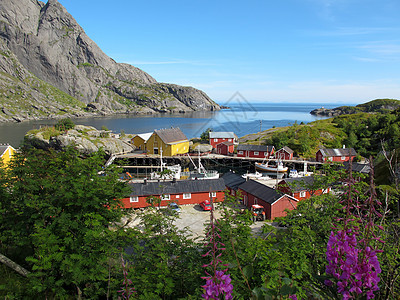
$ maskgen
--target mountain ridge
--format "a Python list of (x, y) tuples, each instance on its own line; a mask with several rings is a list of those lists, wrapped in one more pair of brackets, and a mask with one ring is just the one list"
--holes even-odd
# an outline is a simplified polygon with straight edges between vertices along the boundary
[(88, 37), (83, 29), (57, 0), (48, 0), (47, 4), (36, 0), (0, 0), (0, 121), (18, 121), (49, 118), (72, 117), (126, 113), (183, 112), (202, 110), (217, 110), (221, 108), (203, 92), (195, 88), (166, 83), (159, 83), (152, 76), (138, 68), (124, 63), (118, 63), (108, 56)]

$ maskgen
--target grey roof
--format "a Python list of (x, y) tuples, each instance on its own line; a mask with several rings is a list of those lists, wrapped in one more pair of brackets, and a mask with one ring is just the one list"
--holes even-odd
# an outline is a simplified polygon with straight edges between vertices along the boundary
[(157, 182), (137, 183), (128, 183), (132, 190), (131, 195), (134, 196), (145, 196), (167, 194), (180, 194), (187, 193), (208, 192), (212, 192), (221, 191), (225, 190), (225, 186), (224, 181), (221, 177), (217, 179), (191, 180), (187, 180), (172, 182), (173, 181), (161, 182), (163, 181)]
[(282, 195), (272, 188), (269, 187), (256, 181), (250, 179), (250, 180), (245, 181), (244, 183), (239, 186), (239, 188), (253, 195), (259, 199), (264, 201), (270, 204), (272, 204), (282, 197)]
[(229, 173), (226, 173), (221, 177), (224, 181), (225, 182), (225, 186), (232, 189), (237, 190), (238, 186), (245, 182), (246, 180), (242, 177), (239, 175), (232, 172), (227, 172)]
[(284, 147), (278, 150), (277, 152), (284, 151), (291, 154), (295, 152), (290, 148), (286, 146), (284, 146)]
[(264, 145), (251, 145), (240, 144), (237, 148), (238, 151), (266, 151), (271, 152), (274, 148), (274, 146)]
[(282, 182), (286, 182), (292, 190), (294, 192), (302, 191), (306, 189), (307, 186), (311, 186), (314, 182), (315, 181), (314, 176), (304, 176), (306, 177), (287, 178), (284, 179), (278, 183), (278, 185), (282, 183)]
[(233, 132), (218, 132), (210, 131), (209, 134), (209, 138), (228, 138), (237, 139), (237, 137), (235, 133)]
[(161, 140), (166, 144), (174, 143), (178, 142), (183, 141), (188, 141), (188, 140), (184, 133), (178, 128), (168, 128), (166, 129), (162, 129), (153, 131), (161, 138)]
[(320, 149), (322, 155), (325, 156), (329, 157), (340, 156), (356, 156), (357, 154), (357, 152), (353, 149), (355, 148), (340, 148), (336, 149), (322, 148), (324, 149)]
[[(368, 163), (366, 164), (352, 162), (352, 171), (355, 171), (360, 173), (369, 174), (371, 171), (370, 165)], [(348, 171), (350, 164), (349, 162), (344, 162), (344, 166)]]

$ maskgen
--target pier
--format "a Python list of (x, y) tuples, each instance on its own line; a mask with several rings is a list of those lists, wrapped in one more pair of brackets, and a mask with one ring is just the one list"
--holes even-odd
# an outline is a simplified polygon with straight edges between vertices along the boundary
[[(276, 158), (267, 159), (247, 157), (228, 156), (217, 154), (208, 154), (204, 155), (190, 155), (190, 159), (188, 155), (170, 156), (163, 156), (162, 158), (164, 163), (171, 165), (180, 164), (183, 169), (193, 169), (192, 159), (195, 164), (197, 164), (199, 158), (206, 169), (216, 169), (223, 173), (231, 170), (245, 173), (246, 171), (254, 172), (255, 168), (255, 162), (261, 162), (265, 161), (272, 162), (277, 162)], [(161, 164), (159, 155), (153, 155), (131, 152), (133, 153), (122, 153), (116, 154), (110, 157), (109, 161), (114, 161), (114, 163), (132, 174), (136, 173), (137, 175), (142, 174), (146, 176), (154, 171), (158, 171)], [(303, 160), (304, 159), (294, 159), (290, 160), (280, 160), (290, 169), (303, 170), (305, 162), (309, 166), (315, 166), (317, 169), (321, 164), (320, 162)]]

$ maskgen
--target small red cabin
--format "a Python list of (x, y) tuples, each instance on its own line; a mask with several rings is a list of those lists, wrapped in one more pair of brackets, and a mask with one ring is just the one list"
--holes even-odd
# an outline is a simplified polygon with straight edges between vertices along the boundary
[(326, 188), (321, 188), (314, 186), (315, 180), (315, 176), (308, 176), (304, 177), (292, 178), (287, 178), (280, 181), (277, 186), (277, 190), (283, 193), (290, 195), (298, 200), (304, 200), (309, 198), (313, 196), (317, 196), (325, 193), (329, 193), (331, 189), (330, 187)]
[(274, 153), (275, 149), (274, 146), (260, 145), (238, 145), (237, 150), (237, 156), (240, 157), (244, 157), (263, 158), (267, 158), (271, 157)]
[[(216, 132), (210, 131), (209, 134), (209, 143), (214, 147), (212, 148), (216, 148), (218, 144), (225, 142), (231, 143), (235, 145), (236, 144), (238, 143), (238, 138), (234, 132)], [(233, 149), (232, 152), (230, 153), (233, 153)]]
[(317, 151), (316, 156), (316, 160), (323, 163), (326, 162), (345, 162), (351, 160), (352, 160), (357, 156), (357, 152), (352, 148), (327, 149), (324, 148)]
[(286, 216), (286, 209), (291, 210), (296, 209), (298, 200), (291, 196), (286, 194), (282, 195), (275, 190), (263, 184), (253, 180), (248, 180), (241, 184), (238, 188), (242, 195), (243, 199), (243, 204), (250, 208), (252, 205), (257, 204), (263, 206), (266, 215), (266, 219), (272, 220), (278, 217)]
[(280, 159), (283, 160), (292, 160), (293, 158), (294, 152), (293, 150), (286, 146), (284, 146), (284, 147), (276, 151), (275, 156)]
[(216, 153), (218, 154), (225, 155), (229, 155), (234, 153), (234, 144), (231, 142), (223, 142), (216, 145)]

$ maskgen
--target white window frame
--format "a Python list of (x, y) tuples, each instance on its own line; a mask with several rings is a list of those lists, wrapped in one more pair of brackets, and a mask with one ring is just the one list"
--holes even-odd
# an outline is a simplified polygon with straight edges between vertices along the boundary
[(346, 156), (342, 156), (341, 159), (342, 160), (346, 160)]
[(244, 152), (240, 150), (241, 151), (237, 151), (239, 152), (237, 153), (242, 155), (243, 153)]
[(183, 193), (183, 199), (191, 199), (191, 193)]
[(255, 151), (253, 152), (255, 156), (256, 154), (258, 156), (259, 155), (259, 151)]
[(214, 138), (214, 142), (218, 142), (218, 138)]
[(215, 198), (217, 194), (216, 192), (211, 192), (210, 191), (209, 196)]
[(232, 142), (232, 139), (228, 139), (228, 142)]
[(300, 197), (302, 198), (306, 197), (306, 191), (300, 191)]
[(161, 195), (161, 200), (166, 200), (167, 201), (171, 199), (171, 198), (170, 194), (165, 194)]
[(139, 197), (137, 196), (130, 196), (130, 203), (135, 203), (139, 202)]

